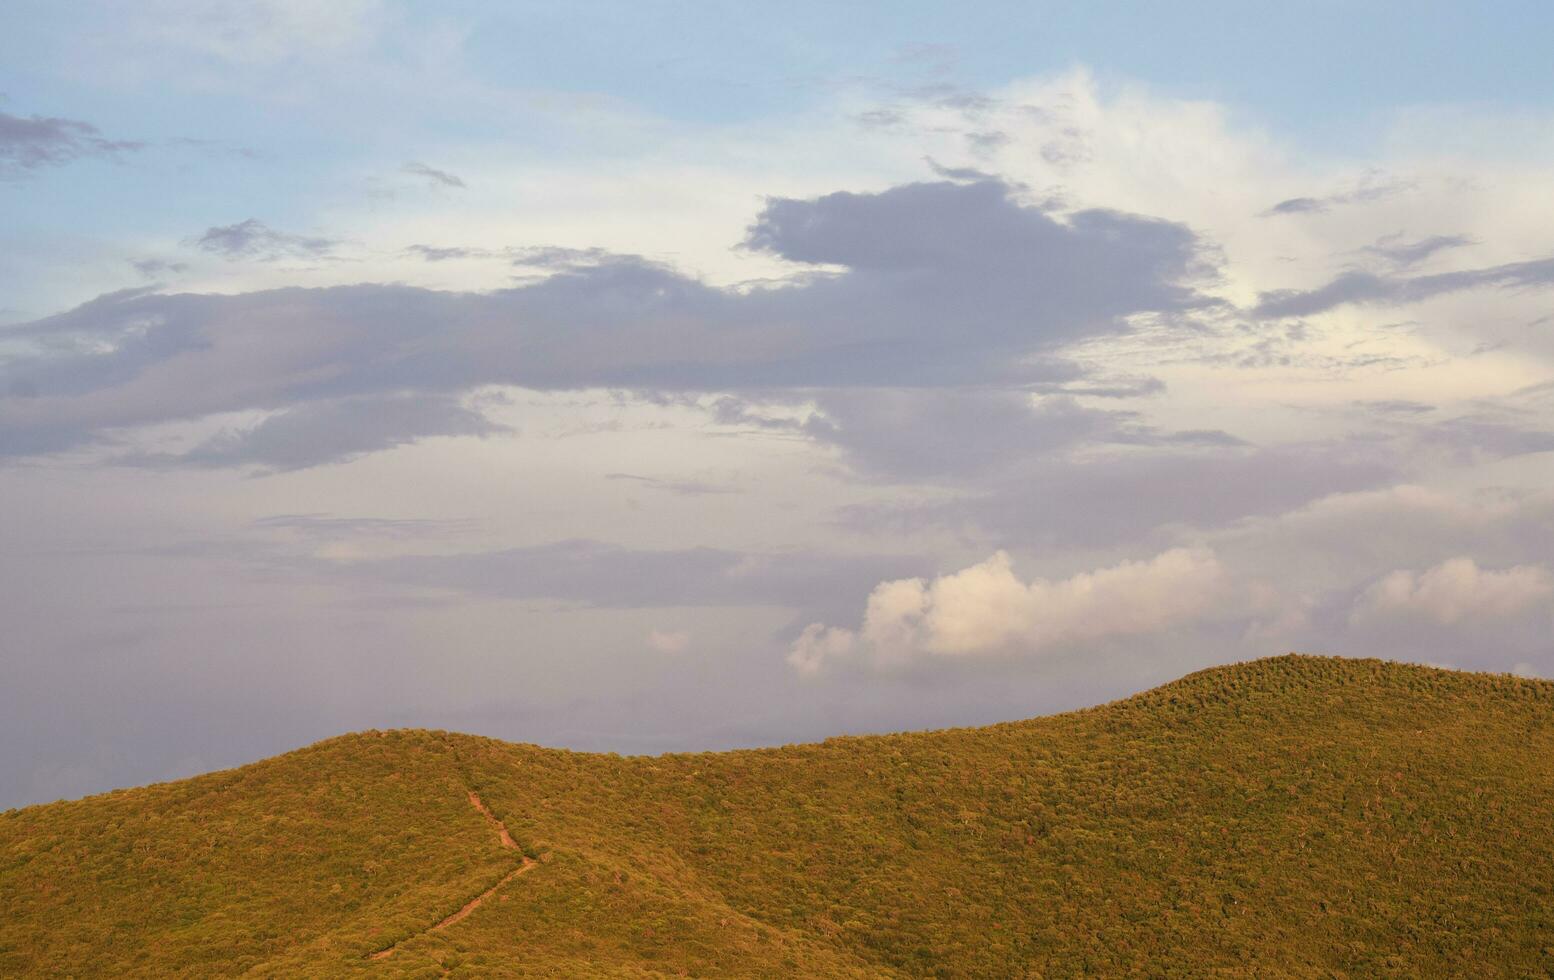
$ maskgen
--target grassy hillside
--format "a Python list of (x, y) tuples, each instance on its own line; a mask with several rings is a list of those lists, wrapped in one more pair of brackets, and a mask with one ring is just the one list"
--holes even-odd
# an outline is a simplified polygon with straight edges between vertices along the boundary
[(781, 749), (641, 758), (571, 753), (440, 732), (373, 732), (343, 737), (231, 772), (0, 814), (0, 976), (95, 976), (977, 976), (1252, 973), (1263, 975), (1543, 975), (1554, 968), (1554, 683), (1364, 661), (1285, 657), (1202, 672), (1126, 701), (1069, 714), (985, 728), (838, 740)]

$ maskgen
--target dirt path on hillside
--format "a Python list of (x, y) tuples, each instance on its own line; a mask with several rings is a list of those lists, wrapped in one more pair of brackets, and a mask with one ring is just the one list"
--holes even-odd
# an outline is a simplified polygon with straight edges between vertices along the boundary
[[(469, 915), (494, 893), (516, 877), (529, 871), (539, 863), (526, 855), (519, 866), (511, 871), (496, 883), (473, 898), (458, 910), (424, 931), (413, 935), (367, 957), (370, 961), (388, 958), (406, 941), (429, 932), (439, 931), (460, 921)], [(507, 849), (517, 849), (517, 845), (505, 826), (489, 809), (472, 789), (468, 794), (471, 805), (482, 814), (497, 832), (500, 845)]]
[(488, 821), (498, 833), (500, 842), (503, 847), (509, 849), (516, 849), (517, 845), (502, 822), (498, 820), (475, 792), (471, 790), (468, 794), (469, 801)]

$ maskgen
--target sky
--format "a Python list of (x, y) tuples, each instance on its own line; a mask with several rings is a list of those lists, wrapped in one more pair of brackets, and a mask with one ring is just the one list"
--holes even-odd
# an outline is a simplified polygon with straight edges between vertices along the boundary
[(350, 730), (415, 726), (623, 754), (703, 750), (1011, 720), (1112, 700), (1212, 665), (1301, 650), (1554, 678), (1554, 66), (1548, 3), (1146, 3), (566, 4), (146, 0), (137, 4), (11, 0), (0, 48), (0, 808), (233, 767)]

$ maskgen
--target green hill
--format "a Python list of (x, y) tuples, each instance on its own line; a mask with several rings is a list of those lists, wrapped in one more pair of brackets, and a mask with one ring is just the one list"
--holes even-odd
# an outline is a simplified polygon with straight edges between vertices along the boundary
[(1173, 975), (1543, 975), (1554, 970), (1554, 683), (1377, 662), (1289, 656), (1206, 671), (1124, 701), (1068, 714), (984, 728), (844, 739), (776, 749), (644, 758), (581, 754), (433, 731), (370, 732), (342, 737), (237, 770), (0, 814), (0, 976), (876, 976)]

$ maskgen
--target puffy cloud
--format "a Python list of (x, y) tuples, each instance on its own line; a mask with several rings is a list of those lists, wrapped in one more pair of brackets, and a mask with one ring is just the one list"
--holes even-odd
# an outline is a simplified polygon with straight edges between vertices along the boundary
[(788, 662), (802, 674), (815, 674), (829, 662), (859, 658), (878, 668), (922, 658), (966, 658), (1038, 654), (1082, 648), (1107, 639), (1159, 632), (1243, 608), (1217, 556), (1207, 550), (1173, 549), (1146, 561), (1131, 561), (1058, 580), (1038, 579), (1025, 583), (1014, 573), (1010, 557), (1001, 550), (979, 564), (930, 580), (916, 578), (882, 582), (868, 598), (861, 626), (856, 631), (811, 623), (789, 649)]
[(1357, 598), (1350, 620), (1357, 624), (1392, 618), (1424, 619), (1445, 626), (1467, 621), (1515, 616), (1554, 598), (1554, 574), (1540, 565), (1517, 565), (1499, 571), (1481, 568), (1472, 558), (1451, 558), (1419, 574), (1409, 570), (1396, 570), (1371, 585)]

